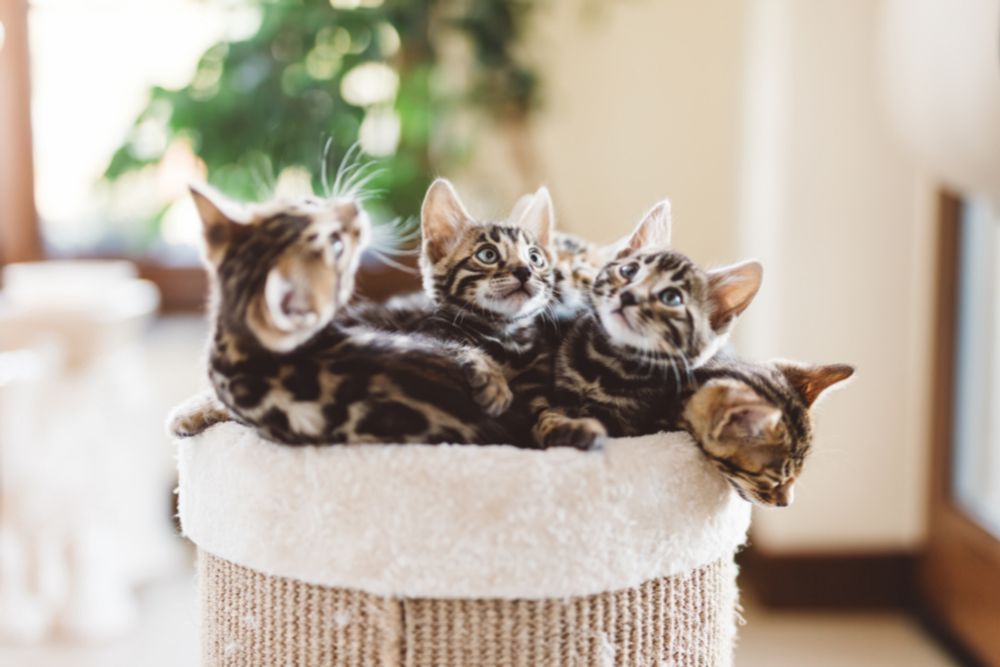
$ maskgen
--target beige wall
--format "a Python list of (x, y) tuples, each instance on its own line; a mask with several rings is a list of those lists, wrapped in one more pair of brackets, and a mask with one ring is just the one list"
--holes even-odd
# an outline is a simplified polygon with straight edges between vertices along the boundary
[[(765, 288), (738, 330), (737, 340), (743, 353), (756, 358), (779, 356), (818, 362), (849, 362), (858, 366), (857, 381), (819, 406), (816, 445), (793, 508), (757, 514), (754, 543), (771, 551), (909, 549), (922, 539), (926, 484), (929, 335), (933, 288), (931, 233), (933, 189), (911, 160), (893, 143), (882, 105), (875, 60), (880, 1), (760, 0), (751, 3), (638, 0), (582, 15), (577, 0), (560, 0), (539, 22), (532, 45), (542, 65), (546, 104), (531, 133), (542, 173), (553, 191), (563, 226), (602, 242), (618, 237), (660, 196), (674, 199), (675, 245), (701, 262), (716, 263), (756, 255), (766, 264)], [(505, 136), (487, 143), (469, 181), (496, 184), (492, 196), (510, 197), (522, 184), (512, 177)]]
[(739, 233), (743, 249), (763, 259), (767, 272), (766, 287), (741, 326), (743, 352), (763, 358), (779, 355), (803, 360), (853, 363), (859, 369), (854, 383), (819, 406), (816, 445), (794, 506), (788, 510), (758, 513), (755, 523), (756, 542), (766, 549), (787, 551), (913, 548), (923, 538), (929, 441), (928, 398), (931, 317), (935, 291), (933, 269), (933, 186), (896, 143), (883, 111), (876, 59), (880, 3), (867, 0), (844, 2), (764, 0), (754, 3), (749, 26)]
[[(724, 263), (737, 258), (732, 228), (735, 223), (741, 63), (745, 20), (742, 4), (723, 0), (683, 1), (641, 0), (625, 3), (586, 2), (558, 0), (545, 9), (535, 22), (530, 46), (544, 83), (543, 105), (531, 131), (539, 172), (553, 191), (561, 226), (601, 242), (612, 241), (627, 232), (654, 202), (669, 196), (674, 206), (675, 238), (679, 246), (701, 262)], [(500, 181), (503, 197), (509, 198), (517, 188), (538, 186), (511, 181), (508, 137), (502, 135), (482, 149), (469, 184)]]

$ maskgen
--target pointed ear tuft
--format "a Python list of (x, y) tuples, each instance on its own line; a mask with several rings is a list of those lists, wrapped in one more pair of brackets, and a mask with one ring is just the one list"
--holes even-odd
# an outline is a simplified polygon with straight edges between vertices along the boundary
[(713, 311), (711, 315), (711, 325), (714, 331), (720, 332), (728, 328), (736, 318), (748, 307), (761, 286), (763, 274), (763, 266), (757, 261), (752, 260), (708, 272), (709, 280), (710, 298), (713, 304)]
[(227, 248), (238, 232), (246, 223), (246, 216), (241, 206), (227, 199), (222, 195), (205, 184), (191, 184), (189, 188), (198, 213), (202, 220), (207, 259), (213, 264), (219, 264)]
[(802, 398), (807, 406), (811, 406), (826, 390), (848, 379), (854, 374), (855, 370), (852, 366), (844, 364), (816, 365), (801, 364), (796, 362), (780, 361), (775, 363), (795, 390)]
[(549, 246), (554, 232), (555, 222), (554, 208), (550, 194), (547, 188), (542, 186), (532, 197), (527, 206), (519, 217), (515, 219), (516, 223), (534, 234), (541, 246), (545, 247)]
[(421, 210), (421, 222), (424, 252), (431, 263), (436, 263), (445, 257), (459, 240), (459, 232), (471, 219), (453, 186), (447, 179), (438, 178), (430, 186), (425, 196)]
[(645, 214), (628, 240), (618, 253), (618, 258), (644, 250), (659, 250), (668, 249), (670, 245), (672, 230), (671, 205), (668, 199), (664, 199), (656, 204)]

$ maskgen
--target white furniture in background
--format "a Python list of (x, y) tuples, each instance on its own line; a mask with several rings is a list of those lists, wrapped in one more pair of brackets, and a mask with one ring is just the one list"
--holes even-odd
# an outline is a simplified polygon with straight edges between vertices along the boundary
[(39, 640), (55, 636), (94, 639), (116, 636), (130, 627), (137, 617), (133, 587), (177, 563), (178, 546), (169, 528), (170, 477), (156, 448), (161, 447), (162, 417), (155, 401), (156, 383), (144, 370), (139, 339), (159, 306), (157, 287), (136, 277), (135, 268), (127, 262), (44, 262), (5, 266), (0, 299), (0, 410), (0, 529), (5, 537), (0, 559), (0, 639)]

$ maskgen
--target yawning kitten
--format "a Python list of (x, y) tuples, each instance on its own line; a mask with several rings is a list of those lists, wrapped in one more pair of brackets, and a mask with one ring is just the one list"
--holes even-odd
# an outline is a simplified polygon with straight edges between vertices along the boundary
[(192, 192), (204, 225), (207, 264), (214, 294), (214, 332), (210, 352), (210, 380), (223, 407), (208, 401), (174, 418), (173, 429), (179, 435), (190, 435), (221, 419), (232, 418), (257, 428), (266, 438), (289, 444), (425, 442), (498, 443), (511, 439), (489, 416), (502, 412), (511, 399), (501, 369), (480, 351), (460, 344), (407, 335), (342, 328), (332, 319), (352, 295), (360, 254), (370, 234), (367, 215), (352, 198), (303, 199), (260, 206), (242, 206), (200, 189)]

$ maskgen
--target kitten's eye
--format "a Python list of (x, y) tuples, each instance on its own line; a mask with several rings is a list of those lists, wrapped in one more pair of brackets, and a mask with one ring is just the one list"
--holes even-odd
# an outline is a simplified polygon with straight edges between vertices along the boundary
[(532, 263), (536, 266), (541, 267), (545, 265), (545, 258), (541, 251), (537, 249), (532, 248), (529, 253), (529, 258)]
[(330, 247), (335, 257), (338, 258), (343, 254), (345, 246), (340, 234), (335, 232), (330, 235)]
[(682, 305), (684, 301), (682, 293), (677, 288), (669, 287), (660, 292), (659, 298), (662, 303), (668, 306), (674, 307)]
[(620, 267), (619, 272), (621, 276), (627, 279), (630, 279), (635, 276), (638, 271), (639, 265), (633, 262)]
[(485, 246), (476, 252), (475, 256), (477, 260), (485, 264), (495, 264), (499, 259), (499, 253), (493, 246)]

